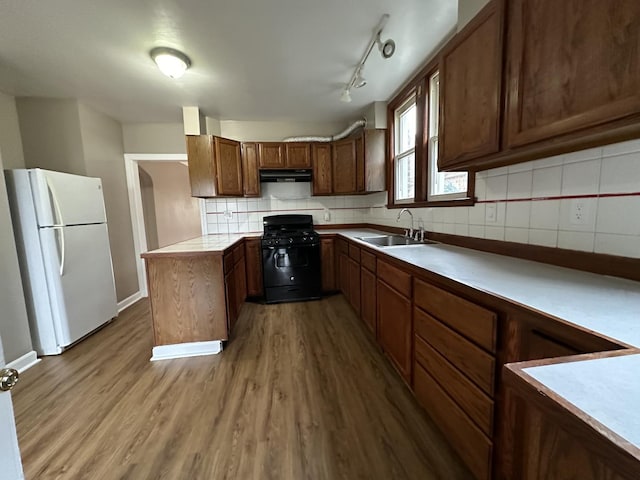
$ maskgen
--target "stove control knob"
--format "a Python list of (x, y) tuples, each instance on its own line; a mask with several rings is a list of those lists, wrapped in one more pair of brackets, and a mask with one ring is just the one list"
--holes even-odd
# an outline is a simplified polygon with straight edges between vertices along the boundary
[(291, 236), (289, 239), (289, 243), (293, 243), (294, 241), (294, 240)]

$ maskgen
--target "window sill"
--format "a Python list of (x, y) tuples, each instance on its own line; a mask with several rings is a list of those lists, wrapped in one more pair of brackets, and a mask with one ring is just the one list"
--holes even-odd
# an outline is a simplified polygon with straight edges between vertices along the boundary
[(475, 197), (466, 197), (462, 198), (434, 201), (424, 201), (408, 203), (387, 204), (387, 209), (415, 208), (436, 207), (448, 207), (469, 206), (473, 206), (477, 200)]

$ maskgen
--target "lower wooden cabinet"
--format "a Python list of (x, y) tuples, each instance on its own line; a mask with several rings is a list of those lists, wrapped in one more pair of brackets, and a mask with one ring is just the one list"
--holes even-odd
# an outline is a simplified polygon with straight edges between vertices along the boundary
[(251, 238), (245, 240), (246, 281), (247, 289), (247, 295), (250, 297), (259, 297), (264, 294), (263, 287), (262, 260), (262, 256), (261, 243), (259, 238)]
[(238, 319), (242, 305), (246, 299), (247, 295), (247, 282), (246, 271), (245, 248), (243, 243), (234, 247), (224, 256), (225, 282), (227, 316), (229, 335), (230, 335)]
[(361, 306), (360, 289), (360, 264), (351, 258), (348, 258), (348, 280), (349, 284), (348, 293), (348, 298), (351, 305), (357, 314), (359, 314)]
[(407, 382), (411, 382), (412, 332), (412, 304), (411, 299), (405, 296), (378, 278), (377, 283), (377, 335), (378, 341), (385, 352), (396, 366), (402, 376)]
[(335, 248), (335, 242), (333, 238), (321, 238), (321, 262), (322, 288), (323, 292), (328, 292), (335, 291), (337, 287), (336, 282), (336, 271)]
[(376, 315), (376, 275), (363, 266), (361, 269), (360, 277), (361, 305), (360, 312), (361, 318), (372, 332), (375, 336), (377, 332)]

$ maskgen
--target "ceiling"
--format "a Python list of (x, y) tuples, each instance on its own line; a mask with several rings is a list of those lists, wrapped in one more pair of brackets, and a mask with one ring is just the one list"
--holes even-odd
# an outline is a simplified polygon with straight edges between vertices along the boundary
[[(181, 120), (181, 105), (199, 106), (201, 112), (214, 118), (240, 120), (339, 121), (352, 119), (373, 101), (387, 100), (434, 51), (435, 47), (456, 27), (458, 1), (451, 0), (115, 0), (95, 2), (83, 0), (1, 0), (0, 5), (0, 90), (14, 96), (34, 96), (76, 98), (122, 122), (172, 122)], [(397, 46), (396, 54), (386, 61), (374, 49), (363, 72), (369, 84), (352, 92), (352, 104), (340, 103), (340, 94), (365, 50), (375, 27), (384, 13), (391, 14), (381, 39), (393, 38)], [(180, 49), (190, 56), (193, 66), (179, 81), (162, 76), (147, 53), (154, 46), (168, 46)]]

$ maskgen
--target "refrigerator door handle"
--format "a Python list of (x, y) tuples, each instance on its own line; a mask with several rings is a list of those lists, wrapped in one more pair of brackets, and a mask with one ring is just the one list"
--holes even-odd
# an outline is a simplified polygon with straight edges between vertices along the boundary
[[(55, 189), (53, 185), (48, 178), (45, 177), (47, 186), (51, 194), (51, 197), (53, 201), (55, 215), (54, 226), (60, 226), (65, 224), (63, 220), (61, 211)], [(63, 236), (64, 239), (64, 233)]]
[(62, 277), (64, 273), (65, 265), (65, 234), (64, 229), (61, 225), (52, 227), (55, 231), (60, 232), (60, 264), (59, 268), (60, 276)]

